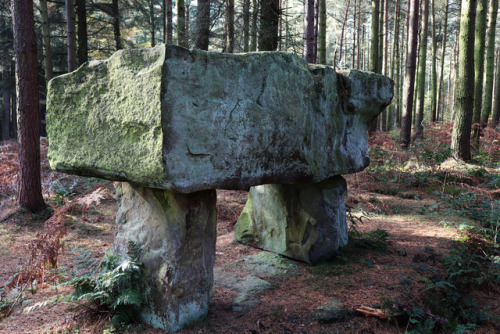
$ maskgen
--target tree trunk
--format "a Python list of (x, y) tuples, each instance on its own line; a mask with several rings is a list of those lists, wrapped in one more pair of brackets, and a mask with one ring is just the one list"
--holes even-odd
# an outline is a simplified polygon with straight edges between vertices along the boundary
[[(173, 44), (173, 13), (172, 0), (166, 0), (166, 44)], [(199, 5), (199, 10), (202, 11), (202, 4), (200, 3), (205, 3), (205, 1), (211, 1), (209, 0), (200, 0)]]
[(279, 34), (279, 0), (261, 0), (260, 16), (259, 43), (259, 51), (274, 51), (277, 49)]
[[(343, 47), (344, 36), (346, 23), (347, 21), (350, 4), (350, 0), (348, 0), (346, 7), (345, 14), (342, 26), (341, 33), (340, 42), (339, 61), (340, 62), (342, 61)], [(345, 61), (344, 63), (344, 67), (346, 67)]]
[(120, 16), (119, 9), (118, 0), (112, 0), (112, 11), (114, 36), (115, 42), (115, 46), (116, 50), (118, 50), (122, 49), (121, 35), (120, 28)]
[(317, 63), (318, 57), (317, 59), (318, 53), (318, 45), (319, 25), (319, 0), (316, 0), (315, 5), (315, 16), (314, 20), (315, 24), (314, 29), (314, 38), (313, 51), (313, 55), (314, 63)]
[(307, 15), (306, 22), (307, 22), (305, 38), (306, 43), (305, 60), (309, 63), (314, 63), (314, 0), (307, 0)]
[(45, 79), (47, 83), (53, 76), (52, 50), (51, 45), (50, 30), (48, 18), (47, 4), (47, 0), (40, 0), (41, 27), (42, 31), (42, 38), (44, 50), (44, 69)]
[(252, 0), (253, 9), (252, 13), (251, 22), (250, 34), (251, 38), (250, 47), (250, 51), (255, 52), (257, 49), (257, 40), (258, 30), (257, 25), (260, 2), (257, 0)]
[[(10, 98), (11, 93), (10, 88), (9, 62), (9, 61), (5, 56), (2, 59), (3, 65), (2, 78), (2, 82), (3, 90), (2, 88), (3, 106), (3, 112), (2, 133), (2, 140), (10, 140)], [(5, 25), (1, 27), (5, 29)], [(4, 53), (7, 54), (7, 52)]]
[[(372, 15), (371, 34), (370, 57), (370, 71), (377, 73), (379, 72), (379, 54), (378, 56), (379, 48), (379, 20), (380, 16), (379, 9), (379, 0), (372, 0)], [(371, 121), (368, 127), (368, 134), (371, 135), (376, 130), (377, 124), (377, 117)]]
[(477, 0), (463, 0), (460, 24), (458, 71), (455, 87), (455, 120), (453, 128), (451, 144), (451, 151), (454, 158), (466, 161), (471, 160), (470, 140), (472, 121), (474, 106), (474, 51), (476, 11)]
[(379, 6), (379, 32), (378, 47), (379, 45), (378, 54), (378, 73), (384, 74), (383, 73), (383, 64), (384, 46), (385, 48), (384, 41), (384, 8), (385, 0), (378, 0), (380, 1)]
[(75, 22), (75, 17), (74, 0), (66, 0), (66, 9), (67, 31), (67, 62), (68, 72), (72, 72), (72, 71), (76, 70), (76, 45)]
[(418, 28), (419, 18), (419, 0), (409, 0), (410, 10), (409, 14), (410, 20), (408, 28), (408, 48), (406, 70), (404, 82), (403, 105), (400, 135), (401, 144), (403, 148), (408, 148), (411, 138), (412, 111), (415, 79), (417, 51)]
[(378, 67), (379, 33), (379, 0), (372, 0), (372, 14), (371, 35), (370, 58), (370, 71), (375, 72), (373, 73), (378, 73)]
[(186, 25), (185, 18), (185, 5), (184, 0), (177, 0), (177, 44), (180, 46), (184, 47), (188, 47), (186, 39), (186, 33), (185, 29)]
[(431, 91), (431, 122), (437, 122), (437, 92), (438, 94), (437, 85), (437, 44), (436, 37), (435, 2), (436, 0), (432, 0), (431, 8), (432, 30), (431, 32), (432, 36), (432, 57), (431, 80), (432, 84)]
[(415, 130), (417, 139), (423, 137), (423, 129), (422, 124), (424, 115), (425, 93), (426, 62), (427, 51), (428, 27), (428, 23), (429, 13), (428, 4), (429, 0), (423, 0), (422, 5), (423, 12), (422, 13), (422, 27), (420, 43), (419, 64), (417, 84), (417, 104)]
[(473, 135), (474, 141), (477, 145), (479, 144), (480, 128), (481, 128), (479, 124), (481, 116), (483, 91), (484, 75), (484, 61), (486, 49), (485, 50), (486, 32), (486, 24), (488, 1), (486, 0), (477, 0), (476, 25), (475, 29), (474, 64), (474, 71), (475, 75), (474, 80), (474, 108), (472, 121), (473, 127)]
[[(155, 17), (154, 6), (154, 2), (153, 0), (149, 0), (149, 13), (150, 23), (151, 43), (151, 47), (154, 47), (156, 44), (155, 36), (156, 32)], [(79, 0), (81, 1), (83, 0)]]
[(357, 29), (357, 63), (356, 67), (359, 71), (360, 70), (362, 65), (361, 60), (361, 54), (362, 56), (361, 49), (361, 45), (360, 41), (361, 37), (360, 38), (361, 32), (361, 4), (362, 0), (359, 0), (358, 3), (358, 12), (357, 16), (358, 20)]
[(356, 56), (355, 58), (356, 52), (356, 41), (357, 25), (357, 21), (356, 17), (357, 13), (357, 2), (358, 1), (354, 0), (353, 11), (353, 24), (352, 41), (352, 61), (351, 68), (355, 68), (355, 62)]
[(36, 212), (45, 209), (45, 205), (41, 191), (40, 164), (40, 141), (39, 132), (40, 128), (39, 111), (37, 57), (34, 24), (33, 4), (32, 0), (12, 0), (12, 14), (14, 37), (14, 50), (16, 62), (17, 81), (16, 85), (18, 100), (17, 106), (18, 110), (19, 161), (18, 184), (18, 204), (32, 212)]
[(388, 112), (387, 126), (387, 130), (391, 130), (394, 122), (395, 114), (397, 111), (398, 102), (399, 98), (398, 94), (399, 86), (399, 82), (398, 73), (395, 74), (395, 67), (397, 67), (396, 62), (398, 61), (399, 47), (399, 0), (395, 0), (395, 5), (394, 31), (393, 49), (391, 60), (390, 72), (390, 76), (395, 82), (394, 97)]
[(384, 42), (383, 63), (383, 73), (386, 77), (388, 74), (388, 66), (389, 48), (388, 39), (389, 33), (388, 26), (389, 28), (388, 22), (388, 18), (389, 0), (385, 1), (384, 20)]
[(436, 116), (438, 122), (439, 120), (439, 115), (442, 115), (440, 119), (443, 119), (444, 111), (443, 93), (444, 73), (444, 68), (446, 52), (447, 34), (448, 17), (449, 9), (449, 0), (446, 0), (445, 12), (444, 23), (444, 27), (442, 47), (441, 63), (439, 80), (438, 93), (438, 98)]
[(499, 124), (500, 120), (500, 46), (498, 50), (497, 48), (497, 67), (496, 71), (495, 90), (495, 98), (494, 100), (492, 120), (491, 127), (494, 128)]
[(243, 0), (243, 33), (244, 37), (243, 44), (243, 52), (248, 52), (249, 50), (249, 44), (250, 38), (249, 40), (250, 30), (250, 0)]
[(190, 28), (189, 30), (190, 24), (190, 6), (189, 2), (186, 6), (186, 16), (185, 20), (186, 24), (185, 26), (186, 32), (186, 42), (189, 48), (190, 34)]
[(487, 125), (489, 117), (491, 112), (493, 99), (494, 64), (495, 34), (498, 10), (498, 1), (490, 0), (489, 15), (488, 41), (486, 53), (486, 75), (485, 94), (484, 105), (483, 110), (481, 116), (481, 126), (484, 127)]
[(234, 0), (226, 0), (226, 20), (225, 24), (226, 28), (226, 37), (227, 43), (225, 46), (225, 51), (228, 53), (233, 53), (234, 51)]
[[(86, 0), (76, 0), (77, 29), (77, 42), (78, 40), (77, 55), (78, 65), (82, 65), (84, 63), (88, 61), (88, 44), (87, 21), (86, 4)], [(41, 1), (47, 1), (43, 0)]]
[(195, 43), (195, 47), (202, 50), (208, 50), (209, 43), (210, 23), (210, 0), (198, 0), (198, 7), (197, 26), (198, 32)]
[(327, 17), (326, 4), (326, 0), (319, 0), (320, 11), (319, 16), (319, 58), (318, 60), (319, 64), (326, 64), (326, 35)]

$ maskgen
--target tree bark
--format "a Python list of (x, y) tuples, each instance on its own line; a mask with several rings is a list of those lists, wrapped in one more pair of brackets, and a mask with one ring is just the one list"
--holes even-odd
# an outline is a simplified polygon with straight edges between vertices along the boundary
[(477, 0), (462, 0), (462, 7), (460, 25), (458, 72), (455, 87), (455, 121), (453, 127), (451, 146), (451, 151), (454, 158), (466, 161), (471, 160), (470, 140), (472, 121), (474, 106), (474, 51), (476, 11)]
[(41, 27), (42, 31), (42, 39), (44, 50), (44, 69), (45, 79), (47, 83), (53, 76), (52, 50), (51, 45), (50, 30), (48, 18), (47, 4), (47, 0), (40, 0)]
[(431, 8), (431, 20), (432, 28), (431, 32), (432, 36), (432, 55), (431, 80), (432, 84), (431, 91), (431, 122), (437, 122), (437, 95), (438, 91), (437, 86), (437, 49), (436, 30), (435, 7), (435, 0), (430, 0), (432, 1)]
[(72, 71), (76, 70), (76, 45), (75, 22), (75, 17), (74, 0), (65, 0), (66, 6), (67, 33), (67, 62), (68, 72), (72, 72)]
[(417, 138), (421, 138), (423, 135), (423, 129), (422, 124), (424, 116), (425, 92), (425, 84), (427, 56), (428, 22), (429, 15), (428, 2), (430, 0), (423, 0), (422, 5), (423, 12), (422, 13), (422, 27), (420, 43), (419, 64), (417, 84), (417, 108), (416, 113), (415, 134)]
[[(150, 25), (151, 43), (151, 47), (154, 47), (156, 44), (155, 36), (156, 32), (155, 17), (154, 5), (154, 1), (153, 0), (149, 0), (149, 11)], [(81, 0), (79, 1), (83, 1), (85, 0)]]
[(490, 0), (489, 15), (488, 41), (486, 53), (486, 75), (485, 94), (484, 105), (483, 110), (481, 116), (481, 126), (484, 127), (487, 125), (489, 117), (490, 116), (493, 102), (493, 89), (495, 58), (494, 60), (495, 40), (495, 33), (497, 20), (498, 8), (498, 1)]
[(188, 47), (186, 39), (186, 33), (185, 26), (186, 28), (185, 15), (185, 5), (184, 0), (177, 0), (177, 44), (180, 46), (184, 47)]
[(476, 22), (475, 33), (474, 60), (474, 71), (475, 75), (474, 80), (474, 108), (472, 121), (473, 127), (473, 135), (474, 141), (478, 146), (479, 142), (480, 130), (481, 128), (479, 123), (481, 118), (484, 74), (484, 63), (486, 48), (485, 49), (486, 37), (486, 22), (487, 16), (488, 0), (477, 0)]
[[(10, 85), (9, 64), (7, 58), (2, 58), (3, 65), (2, 78), (2, 82), (3, 90), (2, 88), (3, 106), (3, 112), (2, 133), (2, 140), (10, 140), (10, 100), (11, 96)], [(1, 27), (5, 29), (4, 25)], [(7, 52), (4, 53), (7, 54)]]
[(226, 23), (225, 21), (226, 29), (226, 37), (227, 43), (225, 46), (225, 51), (228, 53), (233, 53), (234, 51), (234, 0), (226, 0)]
[(195, 47), (202, 50), (208, 50), (209, 43), (210, 25), (210, 0), (198, 0), (198, 7), (197, 26), (198, 32), (196, 38)]
[[(165, 44), (173, 44), (173, 13), (172, 0), (166, 0), (166, 40)], [(211, 0), (200, 0), (200, 2), (202, 2), (209, 1)], [(201, 7), (199, 7), (201, 12)]]
[(122, 49), (121, 35), (120, 26), (120, 16), (119, 9), (118, 0), (112, 0), (112, 7), (113, 27), (114, 32), (115, 46), (116, 50), (118, 50)]
[(307, 21), (305, 39), (306, 43), (305, 60), (309, 63), (314, 63), (314, 0), (307, 0), (307, 14), (306, 23)]
[(379, 33), (379, 0), (372, 0), (372, 14), (371, 35), (370, 58), (370, 71), (375, 72), (373, 73), (378, 73), (378, 67)]
[(493, 111), (491, 127), (494, 128), (500, 123), (500, 46), (497, 50), (497, 62), (495, 90), (495, 98), (493, 107)]
[(41, 211), (46, 208), (41, 191), (40, 164), (40, 139), (39, 135), (40, 125), (39, 114), (37, 61), (36, 42), (34, 27), (33, 0), (12, 0), (12, 14), (14, 37), (14, 50), (16, 62), (17, 81), (16, 85), (18, 100), (17, 106), (18, 110), (19, 161), (18, 184), (18, 196), (17, 200), (19, 205), (33, 212)]
[(326, 33), (327, 19), (326, 4), (326, 0), (319, 0), (319, 6), (320, 10), (319, 17), (319, 55), (318, 60), (319, 64), (326, 64)]
[(439, 122), (440, 117), (438, 116), (442, 114), (441, 119), (443, 119), (444, 111), (443, 93), (444, 73), (444, 68), (446, 52), (447, 34), (448, 17), (449, 9), (449, 0), (446, 0), (445, 12), (444, 23), (444, 28), (442, 46), (442, 50), (441, 61), (439, 81), (438, 92), (438, 97), (436, 117)]
[(243, 43), (243, 52), (248, 52), (249, 50), (249, 44), (250, 38), (249, 40), (250, 32), (250, 0), (243, 0), (243, 36), (244, 34)]
[(260, 2), (257, 0), (252, 0), (252, 5), (253, 9), (251, 18), (250, 37), (251, 35), (250, 47), (250, 51), (255, 52), (257, 49), (257, 40), (258, 32), (257, 25)]
[[(88, 44), (87, 21), (86, 4), (86, 0), (76, 0), (77, 27), (77, 40), (78, 44), (77, 51), (77, 55), (78, 65), (82, 65), (84, 63), (88, 61)], [(43, 0), (41, 1), (47, 1)]]
[(378, 0), (380, 1), (379, 6), (379, 32), (378, 47), (379, 45), (378, 54), (378, 73), (384, 74), (383, 73), (383, 64), (384, 46), (385, 48), (384, 41), (384, 8), (385, 0)]
[(418, 30), (419, 16), (419, 0), (409, 0), (410, 12), (409, 12), (408, 41), (408, 48), (406, 70), (404, 82), (403, 105), (400, 135), (401, 144), (403, 148), (408, 148), (411, 138), (412, 112), (415, 79), (417, 51)]
[(387, 130), (391, 130), (394, 122), (395, 117), (395, 113), (397, 113), (397, 110), (399, 98), (398, 89), (399, 91), (399, 79), (398, 77), (399, 73), (395, 72), (397, 66), (399, 50), (399, 0), (395, 0), (395, 6), (394, 29), (394, 33), (393, 48), (391, 60), (390, 72), (390, 76), (395, 82), (394, 97), (388, 112), (387, 125)]
[(279, 34), (279, 0), (262, 0), (260, 8), (260, 26), (258, 39), (260, 51), (273, 51), (277, 49)]
[[(378, 73), (379, 71), (379, 17), (380, 19), (379, 7), (380, 5), (379, 0), (372, 0), (372, 15), (371, 34), (370, 57), (370, 63), (369, 67), (371, 72)], [(372, 133), (376, 131), (377, 125), (377, 117), (370, 122), (368, 129), (368, 135), (374, 134)]]

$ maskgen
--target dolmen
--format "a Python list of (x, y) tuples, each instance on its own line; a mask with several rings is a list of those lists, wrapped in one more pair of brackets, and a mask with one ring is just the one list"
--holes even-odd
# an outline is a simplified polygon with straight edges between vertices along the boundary
[(297, 55), (280, 52), (225, 54), (162, 45), (154, 48), (118, 51), (107, 60), (88, 62), (72, 73), (62, 75), (49, 82), (47, 104), (47, 129), (50, 142), (48, 157), (52, 168), (61, 172), (120, 181), (116, 233), (113, 250), (116, 255), (126, 257), (129, 240), (142, 247), (141, 259), (145, 267), (145, 305), (140, 317), (152, 326), (174, 332), (207, 315), (212, 290), (216, 236), (216, 189), (249, 189), (249, 198), (235, 228), (237, 241), (314, 264), (331, 257), (336, 250), (348, 243), (344, 201), (347, 186), (341, 175), (361, 171), (368, 165), (367, 125), (392, 101), (393, 81), (381, 75), (354, 70), (338, 72), (327, 66), (309, 65)]

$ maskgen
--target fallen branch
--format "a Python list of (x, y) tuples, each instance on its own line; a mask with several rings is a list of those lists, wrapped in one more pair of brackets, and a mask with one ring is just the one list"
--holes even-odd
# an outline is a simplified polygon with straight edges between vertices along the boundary
[(379, 309), (375, 309), (370, 307), (364, 306), (360, 306), (360, 307), (356, 309), (356, 311), (365, 315), (366, 316), (371, 316), (376, 317), (382, 319), (387, 319), (387, 317), (383, 310)]

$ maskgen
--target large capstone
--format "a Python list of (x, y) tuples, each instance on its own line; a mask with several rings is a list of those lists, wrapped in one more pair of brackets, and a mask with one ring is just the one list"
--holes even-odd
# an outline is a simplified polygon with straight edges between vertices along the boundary
[(108, 60), (87, 62), (76, 71), (51, 80), (48, 91), (47, 129), (50, 140), (49, 159), (52, 167), (62, 172), (131, 182), (143, 186), (185, 193), (218, 188), (243, 189), (262, 184), (288, 184), (323, 181), (337, 175), (360, 171), (369, 164), (366, 126), (393, 98), (393, 81), (381, 75), (354, 70), (338, 73), (330, 67), (310, 67), (297, 55), (279, 52), (236, 54), (224, 54), (163, 45), (150, 49), (116, 51)]
[(177, 194), (169, 191), (141, 187), (126, 183), (122, 183), (119, 193), (119, 207), (114, 245), (114, 254), (123, 258), (127, 256), (129, 241), (133, 242), (141, 248), (141, 260), (145, 266), (146, 276), (143, 286), (145, 293), (145, 304), (141, 316), (144, 321), (155, 327), (171, 331), (176, 331), (189, 324), (204, 317), (207, 313), (213, 286), (213, 267), (215, 259), (216, 225), (216, 190), (211, 190), (187, 194)]
[(339, 176), (329, 180), (317, 183), (290, 185), (264, 185), (252, 187), (249, 193), (249, 197), (235, 227), (235, 237), (238, 242), (270, 251), (313, 264), (332, 258), (336, 251), (347, 244), (348, 240), (344, 199), (347, 190), (345, 180)]

